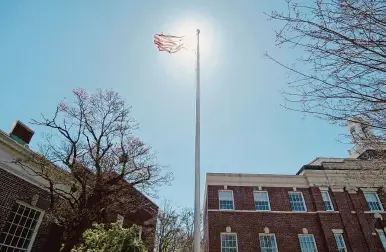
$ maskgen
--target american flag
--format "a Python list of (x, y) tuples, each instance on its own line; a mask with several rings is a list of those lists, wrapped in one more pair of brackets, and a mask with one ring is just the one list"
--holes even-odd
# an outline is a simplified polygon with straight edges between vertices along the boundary
[(165, 51), (169, 53), (175, 53), (179, 51), (184, 48), (184, 37), (175, 36), (169, 35), (159, 34), (155, 34), (154, 37), (154, 42), (157, 47), (159, 51)]

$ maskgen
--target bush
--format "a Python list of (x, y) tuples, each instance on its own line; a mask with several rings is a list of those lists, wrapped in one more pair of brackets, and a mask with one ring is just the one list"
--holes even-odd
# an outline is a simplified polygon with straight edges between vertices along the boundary
[(76, 248), (72, 249), (72, 252), (146, 252), (146, 249), (143, 243), (139, 238), (139, 228), (135, 225), (127, 229), (121, 227), (118, 223), (114, 223), (108, 226), (101, 224), (94, 224), (92, 228), (85, 231), (83, 235), (83, 243)]

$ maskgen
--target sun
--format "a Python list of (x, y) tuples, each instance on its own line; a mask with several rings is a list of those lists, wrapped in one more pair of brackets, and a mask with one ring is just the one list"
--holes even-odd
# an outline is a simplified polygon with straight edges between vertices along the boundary
[(176, 53), (172, 54), (171, 57), (166, 57), (169, 64), (165, 64), (175, 75), (177, 70), (183, 71), (184, 74), (195, 71), (197, 44), (197, 29), (200, 29), (199, 38), (200, 52), (201, 64), (205, 65), (205, 63), (209, 59), (213, 60), (212, 56), (214, 49), (213, 45), (214, 41), (214, 32), (213, 25), (210, 19), (199, 15), (185, 15), (180, 17), (176, 17), (164, 24), (163, 34), (165, 34), (184, 37), (184, 48)]
[(186, 51), (195, 50), (197, 45), (197, 29), (201, 30), (200, 31), (200, 53), (206, 53), (210, 51), (211, 43), (213, 38), (212, 37), (213, 32), (209, 22), (204, 20), (200, 17), (196, 17), (196, 19), (192, 18), (187, 18), (175, 21), (175, 23), (171, 25), (171, 31), (179, 36), (184, 36), (184, 40), (186, 45)]

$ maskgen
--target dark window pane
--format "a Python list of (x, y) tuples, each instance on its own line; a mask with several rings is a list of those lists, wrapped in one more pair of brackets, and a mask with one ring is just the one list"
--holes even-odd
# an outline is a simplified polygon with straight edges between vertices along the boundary
[(11, 246), (16, 247), (19, 237), (14, 237), (11, 242)]
[(25, 226), (27, 219), (27, 217), (26, 216), (22, 216), (21, 219), (20, 223), (18, 224), (21, 226)]
[(9, 235), (8, 235), (5, 240), (5, 244), (10, 244), (13, 236)]
[(1, 233), (0, 236), (0, 243), (4, 243), (4, 241), (6, 237), (6, 233)]
[(22, 205), (19, 205), (17, 212), (18, 214), (22, 215), (25, 209), (26, 208)]
[(31, 240), (27, 239), (24, 244), (23, 248), (26, 248), (24, 249), (28, 248), (30, 241)]
[(16, 236), (21, 236), (21, 233), (23, 229), (23, 227), (18, 226), (15, 233)]
[(19, 239), (17, 245), (18, 248), (21, 248), (22, 247), (25, 240), (26, 239), (20, 238)]
[(19, 223), (21, 219), (21, 215), (17, 214), (14, 216), (15, 217), (9, 220), (15, 224), (18, 224)]
[(26, 237), (27, 239), (31, 238), (32, 234), (33, 234), (33, 230), (29, 230)]
[(25, 227), (29, 228), (30, 226), (31, 228), (32, 220), (33, 219), (28, 218), (26, 221)]

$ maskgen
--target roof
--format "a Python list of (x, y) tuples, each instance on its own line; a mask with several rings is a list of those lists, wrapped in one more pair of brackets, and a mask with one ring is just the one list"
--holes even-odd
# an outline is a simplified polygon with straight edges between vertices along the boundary
[(312, 165), (310, 166), (315, 165), (320, 165), (324, 162), (333, 163), (340, 163), (344, 162), (345, 158), (339, 158), (323, 157), (318, 157), (316, 158), (307, 164), (308, 165)]
[[(5, 144), (18, 152), (23, 153), (21, 154), (39, 155), (40, 157), (40, 154), (34, 151), (27, 146), (29, 145), (24, 145), (24, 146), (20, 144), (10, 137), (7, 133), (0, 129), (0, 139), (4, 139), (5, 140)], [(136, 188), (132, 187), (135, 191), (135, 193), (138, 193), (140, 197), (146, 200), (158, 211), (158, 205), (156, 204), (151, 200), (144, 194)], [(65, 175), (70, 176), (69, 172), (54, 164), (53, 163), (53, 167), (54, 167)], [(31, 183), (31, 182), (36, 185), (36, 181), (32, 181), (26, 180)], [(129, 184), (125, 179), (124, 181), (128, 184)], [(42, 185), (38, 187), (40, 187), (44, 186), (42, 183)]]
[[(356, 158), (332, 158), (322, 157), (318, 157), (313, 160), (307, 164), (302, 166), (296, 174), (296, 175), (300, 175), (306, 170), (325, 170), (332, 169), (325, 166), (327, 164), (341, 164), (349, 162), (355, 162), (359, 160)], [(335, 166), (334, 167), (333, 169), (336, 169), (343, 170), (347, 168), (339, 168)]]

